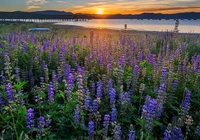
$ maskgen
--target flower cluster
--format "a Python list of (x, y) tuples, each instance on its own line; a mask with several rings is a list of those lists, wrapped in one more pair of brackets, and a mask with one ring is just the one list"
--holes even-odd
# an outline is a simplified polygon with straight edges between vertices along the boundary
[(26, 111), (26, 128), (30, 129), (34, 127), (34, 119), (33, 121), (34, 117), (34, 109), (30, 108)]
[(13, 92), (13, 91), (11, 83), (8, 83), (6, 86), (6, 92), (8, 101), (14, 101)]

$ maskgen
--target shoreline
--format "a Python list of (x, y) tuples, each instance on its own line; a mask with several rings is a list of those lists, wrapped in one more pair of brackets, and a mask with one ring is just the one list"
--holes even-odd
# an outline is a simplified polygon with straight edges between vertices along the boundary
[[(72, 29), (85, 30), (89, 30), (93, 31), (91, 30), (106, 31), (119, 32), (134, 33), (132, 32), (137, 33), (167, 33), (171, 34), (173, 33), (172, 29), (171, 31), (153, 31), (143, 30), (129, 29), (125, 30), (125, 29), (106, 28), (100, 28), (88, 27), (73, 25), (69, 25), (57, 24), (55, 24), (59, 22), (30, 22), (14, 21), (0, 21), (0, 24), (8, 24), (8, 25), (12, 23), (13, 24), (23, 24), (30, 25), (28, 24), (32, 25), (31, 24), (35, 25), (35, 26), (31, 28), (40, 27), (41, 27), (45, 28), (44, 27), (52, 29)], [(184, 34), (191, 35), (200, 35), (200, 33), (194, 33), (196, 32), (190, 33), (184, 33), (180, 32), (177, 34), (184, 35)]]

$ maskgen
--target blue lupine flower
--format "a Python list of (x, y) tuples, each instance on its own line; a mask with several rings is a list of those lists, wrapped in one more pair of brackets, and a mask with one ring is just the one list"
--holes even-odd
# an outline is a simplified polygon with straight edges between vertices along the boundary
[(38, 123), (37, 121), (38, 132), (38, 136), (42, 136), (40, 135), (44, 132), (45, 122), (45, 118), (42, 116), (41, 116), (37, 119)]
[(129, 131), (128, 136), (128, 140), (135, 140), (135, 136), (136, 132), (134, 131)]
[(114, 133), (113, 137), (114, 139), (115, 140), (121, 140), (122, 133), (121, 126), (120, 125), (116, 125), (113, 131)]
[(34, 119), (33, 121), (34, 117), (34, 109), (30, 108), (26, 111), (26, 126), (29, 130), (30, 129), (34, 127)]
[(108, 131), (108, 127), (110, 120), (110, 115), (109, 114), (105, 114), (104, 116), (103, 127), (103, 136), (106, 140)]
[(114, 88), (111, 88), (110, 92), (109, 93), (110, 101), (110, 105), (114, 107), (115, 106), (116, 96), (116, 92)]
[(181, 108), (181, 115), (183, 118), (188, 114), (190, 107), (191, 93), (189, 90), (186, 90), (186, 94), (183, 102)]
[(50, 103), (54, 102), (54, 92), (53, 83), (51, 82), (49, 83), (48, 96), (48, 102)]
[(184, 136), (183, 136), (181, 128), (179, 128), (175, 126), (174, 126), (171, 131), (172, 140), (183, 140), (184, 138)]
[(94, 133), (94, 122), (93, 121), (89, 121), (88, 124), (88, 134), (90, 138)]
[(102, 97), (102, 88), (103, 84), (101, 80), (100, 79), (97, 83), (97, 90), (96, 95), (97, 93), (97, 98), (101, 99)]
[(93, 112), (97, 112), (98, 108), (98, 104), (97, 100), (93, 100), (92, 109)]
[(111, 120), (112, 122), (117, 121), (117, 109), (116, 108), (112, 108), (111, 116)]
[(8, 101), (14, 101), (13, 93), (12, 86), (9, 82), (6, 86), (6, 92)]
[(88, 110), (90, 106), (91, 98), (90, 96), (86, 96), (85, 100), (84, 101), (84, 106), (85, 110)]
[(200, 124), (196, 127), (195, 132), (195, 134), (199, 136), (200, 138)]
[(80, 110), (78, 105), (77, 105), (75, 110), (74, 108), (74, 118), (75, 124), (79, 124), (80, 120)]
[(145, 121), (145, 128), (149, 131), (151, 131), (153, 127), (153, 123), (156, 113), (157, 104), (157, 100), (153, 99), (150, 99), (150, 100), (147, 98), (146, 97), (145, 103), (142, 108), (142, 117), (144, 117)]

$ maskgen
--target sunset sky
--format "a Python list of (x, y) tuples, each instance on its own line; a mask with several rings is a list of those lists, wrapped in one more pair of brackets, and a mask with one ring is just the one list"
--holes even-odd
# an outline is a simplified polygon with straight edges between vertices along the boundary
[(152, 13), (168, 13), (189, 12), (200, 12), (200, 0), (0, 0), (0, 11), (18, 11), (16, 10), (25, 11), (31, 11), (52, 10), (56, 10), (77, 13), (101, 14), (137, 14), (145, 12)]

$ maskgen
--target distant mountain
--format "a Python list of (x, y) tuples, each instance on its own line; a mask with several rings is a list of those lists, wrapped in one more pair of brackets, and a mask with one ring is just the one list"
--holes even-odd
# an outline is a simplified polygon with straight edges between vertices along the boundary
[(44, 11), (37, 11), (31, 13), (46, 15), (73, 15), (73, 13), (71, 12), (60, 11), (52, 10), (48, 10)]
[(87, 14), (80, 13), (74, 14), (71, 12), (60, 11), (52, 10), (47, 10), (45, 11), (26, 12), (21, 11), (9, 12), (0, 12), (0, 19), (11, 18), (11, 19), (13, 18), (20, 19), (18, 18), (25, 19), (200, 19), (200, 12), (191, 12), (181, 13), (171, 14), (153, 13), (144, 13), (136, 15), (128, 14), (117, 14), (107, 15)]

